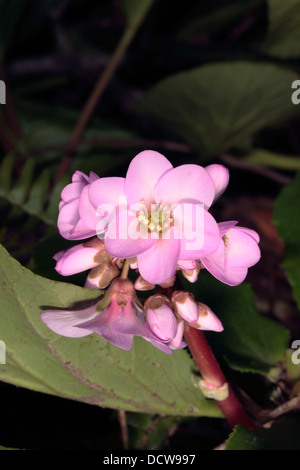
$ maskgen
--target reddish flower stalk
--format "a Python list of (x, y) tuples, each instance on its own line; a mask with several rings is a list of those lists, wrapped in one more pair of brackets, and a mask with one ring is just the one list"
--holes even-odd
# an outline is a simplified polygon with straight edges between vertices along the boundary
[[(186, 325), (184, 335), (191, 353), (195, 361), (203, 379), (217, 387), (224, 385), (227, 381), (204, 335), (202, 331)], [(215, 400), (230, 425), (234, 427), (239, 424), (249, 430), (257, 429), (256, 425), (248, 415), (237, 398), (229, 384), (228, 387), (228, 397), (222, 401)]]

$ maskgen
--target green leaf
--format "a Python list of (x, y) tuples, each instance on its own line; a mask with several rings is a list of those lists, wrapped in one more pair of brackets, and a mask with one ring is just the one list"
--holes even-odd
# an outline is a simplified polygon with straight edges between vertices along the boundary
[(231, 287), (221, 283), (206, 272), (201, 272), (197, 285), (191, 284), (186, 281), (184, 285), (186, 290), (194, 293), (196, 299), (208, 305), (223, 323), (224, 331), (218, 334), (207, 332), (207, 336), (216, 353), (224, 357), (230, 366), (234, 369), (246, 372), (255, 372), (264, 374), (283, 359), (288, 343), (289, 333), (282, 325), (263, 316), (254, 308), (254, 296), (250, 286), (245, 283), (239, 286)]
[(50, 178), (48, 169), (45, 169), (34, 182), (30, 192), (28, 200), (24, 206), (25, 210), (29, 213), (35, 215), (41, 214), (45, 205), (48, 194), (50, 182)]
[(249, 431), (241, 426), (237, 426), (228, 441), (226, 446), (226, 450), (300, 450), (300, 442), (299, 438), (300, 430), (300, 419), (295, 417), (286, 417), (274, 423), (270, 429), (261, 429), (257, 431)]
[(48, 329), (40, 319), (41, 310), (48, 307), (69, 308), (73, 304), (94, 303), (100, 292), (86, 289), (80, 287), (53, 281), (35, 275), (9, 256), (4, 248), (0, 246), (0, 295), (1, 299), (0, 312), (0, 322), (1, 340), (6, 343), (7, 363), (0, 366), (0, 380), (34, 390), (105, 407), (150, 413), (190, 416), (221, 416), (220, 411), (214, 402), (206, 399), (192, 384), (193, 362), (185, 350), (176, 350), (172, 356), (166, 355), (141, 338), (135, 338), (131, 351), (124, 351), (103, 340), (100, 336), (93, 334), (83, 338), (68, 338), (59, 336)]
[(201, 152), (205, 157), (217, 154), (243, 144), (246, 139), (262, 129), (287, 120), (299, 113), (299, 109), (291, 103), (290, 84), (298, 77), (295, 73), (277, 66), (265, 63), (239, 62), (225, 62), (205, 65), (188, 71), (181, 72), (165, 79), (149, 91), (139, 102), (137, 106), (137, 112), (150, 118), (158, 125), (163, 127), (175, 137), (179, 137)]
[(300, 214), (299, 210), (300, 190), (300, 174), (299, 172), (292, 182), (282, 189), (281, 193), (277, 199), (274, 210), (273, 220), (278, 229), (280, 236), (283, 240), (286, 246), (283, 265), (290, 283), (293, 289), (294, 297), (300, 309)]
[(25, 161), (21, 174), (19, 178), (13, 187), (8, 194), (8, 200), (15, 204), (22, 204), (26, 199), (28, 195), (32, 181), (33, 176), (34, 162), (33, 158), (29, 158), (29, 159)]
[(272, 56), (283, 58), (295, 58), (300, 57), (300, 50), (299, 46), (300, 40), (300, 31), (299, 27), (300, 19), (300, 4), (298, 0), (268, 0), (269, 20), (269, 28), (267, 36), (261, 49)]

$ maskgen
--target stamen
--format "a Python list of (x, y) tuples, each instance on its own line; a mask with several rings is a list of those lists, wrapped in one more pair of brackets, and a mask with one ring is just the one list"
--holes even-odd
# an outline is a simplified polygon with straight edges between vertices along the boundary
[(164, 232), (168, 230), (173, 222), (173, 217), (171, 217), (172, 214), (168, 205), (161, 203), (155, 203), (151, 205), (151, 213), (148, 212), (145, 202), (141, 200), (140, 205), (144, 206), (137, 214), (137, 219), (139, 223), (148, 228), (148, 232), (155, 232), (159, 234)]
[(230, 231), (228, 231), (223, 237), (222, 235), (223, 242), (224, 240), (225, 250), (225, 254), (227, 251), (228, 239), (230, 236)]

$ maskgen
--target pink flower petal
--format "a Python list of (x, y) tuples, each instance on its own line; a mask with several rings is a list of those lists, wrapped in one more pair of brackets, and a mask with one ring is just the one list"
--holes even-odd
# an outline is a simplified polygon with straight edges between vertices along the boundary
[(226, 268), (237, 268), (248, 267), (252, 266), (258, 262), (261, 256), (259, 247), (255, 239), (243, 230), (239, 230), (239, 226), (231, 229), (228, 233), (226, 247)]
[(179, 260), (195, 260), (207, 255), (215, 250), (219, 244), (220, 238), (220, 234), (218, 225), (215, 220), (207, 210), (205, 210), (202, 204), (181, 203), (177, 205), (173, 212), (175, 230), (177, 238), (180, 240), (180, 245)]
[(218, 257), (215, 253), (206, 258), (202, 258), (201, 261), (204, 266), (215, 278), (224, 283), (231, 286), (235, 286), (241, 284), (245, 279), (247, 275), (248, 269), (247, 267), (237, 268), (232, 268), (226, 269), (224, 263), (225, 254), (224, 245), (222, 241), (218, 249), (220, 256)]
[(112, 344), (122, 349), (126, 350), (130, 350), (132, 346), (133, 342), (133, 335), (121, 333), (114, 328), (114, 324), (110, 320), (110, 316), (106, 309), (106, 311), (98, 312), (98, 316), (91, 320), (78, 325), (78, 327), (87, 329), (91, 333), (97, 333), (107, 341)]
[(91, 203), (89, 197), (89, 186), (86, 186), (82, 191), (80, 196), (78, 208), (81, 221), (91, 230), (96, 233), (97, 226), (101, 218), (97, 213), (96, 209)]
[(95, 235), (95, 231), (86, 226), (80, 219), (78, 211), (78, 201), (77, 199), (62, 206), (61, 206), (59, 214), (57, 223), (60, 234), (65, 238), (71, 240), (77, 240), (81, 239), (88, 238)]
[(98, 254), (99, 250), (97, 247), (85, 247), (84, 244), (80, 244), (62, 252), (56, 253), (55, 258), (57, 262), (55, 269), (62, 275), (67, 276), (87, 270), (96, 266), (100, 263), (94, 260), (95, 256)]
[(205, 169), (200, 166), (192, 164), (188, 164), (180, 166), (169, 171), (160, 178), (155, 187), (154, 193), (156, 202), (168, 204), (171, 206), (182, 201), (192, 201), (202, 203), (208, 208), (213, 202), (215, 195), (215, 188), (213, 180)]
[(214, 200), (215, 200), (220, 197), (227, 187), (229, 182), (229, 171), (225, 166), (218, 164), (211, 164), (205, 168), (213, 180), (215, 187), (215, 195)]
[(236, 226), (238, 222), (236, 221), (226, 221), (218, 224), (220, 232), (220, 236), (222, 237), (232, 228)]
[(158, 349), (165, 353), (170, 355), (174, 353), (173, 352), (172, 348), (168, 346), (169, 345), (157, 339), (156, 339), (145, 337), (142, 338), (149, 342)]
[(192, 270), (196, 269), (197, 264), (195, 260), (178, 260), (178, 268), (185, 270)]
[(251, 229), (243, 227), (236, 227), (241, 231), (253, 238), (256, 242), (257, 243), (261, 242), (260, 241), (260, 237), (259, 234), (255, 231)]
[(90, 320), (100, 313), (96, 310), (97, 304), (88, 308), (76, 311), (66, 310), (46, 310), (41, 313), (41, 319), (47, 326), (51, 330), (60, 335), (70, 337), (82, 337), (91, 334), (91, 331), (83, 328), (79, 328), (75, 326), (85, 321)]
[(128, 204), (131, 205), (143, 201), (149, 206), (154, 202), (154, 188), (160, 177), (173, 168), (172, 164), (161, 154), (157, 152), (149, 150), (141, 152), (132, 160), (129, 166), (126, 177), (125, 188), (126, 195), (128, 199)]
[(63, 202), (70, 202), (80, 197), (80, 195), (84, 187), (86, 187), (86, 183), (78, 182), (74, 182), (65, 186), (61, 193), (61, 198)]
[(137, 255), (139, 270), (142, 277), (149, 282), (153, 284), (161, 284), (171, 278), (175, 274), (180, 248), (180, 240), (174, 239), (173, 233), (171, 230), (170, 239), (158, 239), (154, 245), (146, 251), (143, 252)]
[(72, 177), (72, 182), (78, 182), (85, 183), (85, 184), (89, 183), (89, 178), (86, 174), (79, 170), (78, 170), (76, 171), (75, 171)]
[(90, 184), (88, 193), (90, 201), (93, 206), (97, 211), (97, 208), (103, 204), (110, 204), (115, 207), (118, 207), (120, 198), (125, 197), (125, 178), (117, 177), (106, 177), (98, 179)]
[(147, 330), (145, 328), (145, 322), (144, 318), (140, 316), (141, 312), (133, 302), (129, 302), (123, 307), (119, 306), (115, 300), (112, 300), (111, 304), (103, 311), (98, 312), (99, 315), (88, 321), (78, 325), (79, 327), (89, 329), (89, 330), (98, 334), (111, 343), (120, 348), (127, 350), (131, 349), (134, 335), (142, 336), (147, 334)]

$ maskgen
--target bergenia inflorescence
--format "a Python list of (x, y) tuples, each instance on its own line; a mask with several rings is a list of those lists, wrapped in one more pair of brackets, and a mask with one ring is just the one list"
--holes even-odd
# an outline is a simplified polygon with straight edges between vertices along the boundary
[[(163, 155), (147, 149), (134, 157), (129, 166), (126, 177), (99, 177), (93, 172), (88, 176), (79, 171), (75, 172), (70, 183), (63, 189), (59, 208), (58, 227), (60, 234), (68, 240), (82, 240), (79, 244), (55, 254), (56, 269), (61, 275), (66, 276), (89, 270), (85, 284), (85, 288), (106, 290), (96, 304), (83, 310), (47, 310), (41, 313), (42, 320), (51, 329), (62, 336), (81, 337), (95, 332), (116, 346), (126, 350), (131, 349), (134, 336), (139, 336), (170, 355), (173, 350), (185, 347), (184, 332), (185, 324), (201, 330), (223, 331), (222, 323), (207, 305), (196, 301), (192, 294), (176, 287), (178, 276), (182, 275), (192, 283), (196, 282), (201, 269), (205, 269), (220, 281), (231, 286), (239, 285), (246, 277), (249, 268), (260, 260), (259, 235), (253, 230), (239, 226), (236, 221), (217, 222), (208, 210), (225, 190), (229, 181), (229, 172), (223, 165), (215, 164), (204, 167), (193, 164), (186, 164), (174, 168)], [(149, 296), (142, 305), (137, 292), (153, 291), (157, 286), (157, 291)]]

